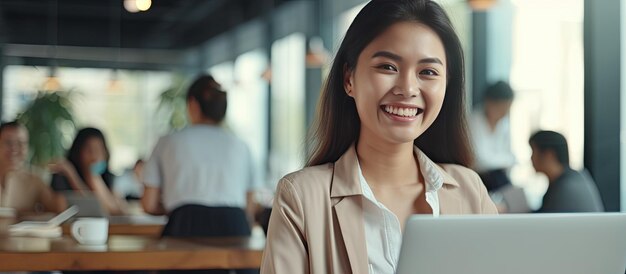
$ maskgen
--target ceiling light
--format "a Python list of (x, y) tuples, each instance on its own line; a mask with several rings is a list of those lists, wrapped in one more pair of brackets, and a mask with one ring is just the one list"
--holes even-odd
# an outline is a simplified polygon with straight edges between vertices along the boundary
[(110, 93), (118, 93), (123, 91), (123, 83), (120, 79), (118, 70), (117, 69), (113, 69), (111, 73), (111, 77), (109, 83), (109, 85), (107, 91)]
[(124, 7), (127, 11), (131, 13), (135, 13), (139, 12), (139, 10), (137, 6), (136, 0), (124, 0)]
[(328, 51), (324, 47), (323, 40), (319, 37), (313, 37), (309, 40), (307, 53), (305, 58), (307, 67), (314, 68), (320, 68), (325, 65), (326, 65), (329, 59), (329, 55)]
[(476, 11), (485, 11), (487, 10), (496, 4), (497, 0), (468, 0), (468, 2), (471, 8)]
[(271, 82), (272, 74), (271, 67), (269, 64), (268, 67), (262, 72), (261, 77), (264, 80), (269, 83)]
[(53, 67), (50, 67), (48, 76), (44, 82), (42, 86), (42, 90), (44, 91), (53, 92), (60, 91), (61, 89), (61, 85), (59, 79), (56, 75), (56, 67), (52, 66)]
[(136, 2), (136, 8), (140, 11), (146, 11), (151, 7), (152, 1), (150, 0), (135, 0)]

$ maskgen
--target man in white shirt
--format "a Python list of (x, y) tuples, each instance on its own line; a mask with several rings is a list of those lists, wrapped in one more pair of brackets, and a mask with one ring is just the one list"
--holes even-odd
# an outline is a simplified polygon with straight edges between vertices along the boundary
[(475, 169), (479, 174), (485, 185), (489, 191), (494, 191), (505, 185), (510, 184), (510, 180), (508, 177), (508, 170), (517, 162), (511, 150), (511, 139), (510, 135), (509, 114), (514, 96), (513, 91), (506, 82), (500, 81), (490, 86), (489, 86), (485, 93), (482, 107), (477, 108), (472, 114), (469, 120), (469, 126), (471, 138), (475, 153)]

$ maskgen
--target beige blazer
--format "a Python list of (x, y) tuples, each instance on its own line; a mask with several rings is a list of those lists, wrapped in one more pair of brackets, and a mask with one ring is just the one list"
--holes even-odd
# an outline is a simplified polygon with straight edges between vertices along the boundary
[[(336, 163), (308, 167), (284, 177), (279, 181), (269, 225), (269, 229), (261, 267), (261, 273), (283, 273), (287, 274), (310, 273), (320, 274), (341, 273), (368, 273), (368, 260), (364, 227), (362, 204), (364, 198), (359, 182), (357, 156), (353, 145)], [(496, 208), (477, 174), (471, 170), (458, 165), (448, 164), (436, 165), (429, 161), (443, 172), (444, 184), (438, 192), (441, 214), (479, 214), (484, 213), (497, 214)], [(416, 148), (416, 153), (422, 153)]]

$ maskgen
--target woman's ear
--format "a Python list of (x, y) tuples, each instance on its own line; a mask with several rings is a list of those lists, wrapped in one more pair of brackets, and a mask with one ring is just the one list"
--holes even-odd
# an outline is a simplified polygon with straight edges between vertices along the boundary
[(344, 75), (343, 80), (344, 90), (348, 96), (353, 97), (353, 75), (352, 70), (351, 70), (347, 67), (346, 63), (343, 68), (343, 73)]

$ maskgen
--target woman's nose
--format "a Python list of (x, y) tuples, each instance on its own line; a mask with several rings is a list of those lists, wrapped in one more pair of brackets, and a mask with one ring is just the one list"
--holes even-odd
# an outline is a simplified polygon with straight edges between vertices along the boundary
[(419, 80), (414, 73), (403, 73), (398, 79), (398, 81), (394, 90), (394, 95), (401, 95), (407, 98), (414, 97), (418, 96), (420, 93)]

